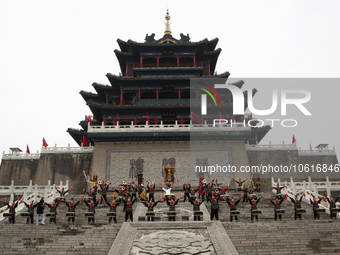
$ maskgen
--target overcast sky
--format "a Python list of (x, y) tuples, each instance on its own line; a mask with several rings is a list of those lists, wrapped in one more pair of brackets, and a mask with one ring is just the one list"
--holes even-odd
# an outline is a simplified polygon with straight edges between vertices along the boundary
[[(245, 89), (254, 87), (247, 78), (339, 78), (340, 56), (339, 14), (340, 1), (319, 1), (314, 0), (302, 1), (253, 1), (115, 1), (0, 1), (0, 79), (1, 89), (0, 98), (1, 114), (0, 137), (0, 151), (9, 152), (9, 147), (18, 147), (25, 151), (28, 143), (31, 153), (41, 150), (43, 136), (50, 146), (78, 146), (66, 131), (68, 127), (79, 128), (78, 122), (91, 113), (85, 102), (79, 94), (81, 90), (95, 92), (91, 84), (95, 82), (109, 84), (105, 73), (120, 74), (119, 66), (113, 51), (118, 48), (117, 39), (143, 42), (146, 34), (155, 33), (156, 40), (164, 35), (164, 18), (167, 6), (170, 10), (172, 35), (178, 39), (180, 33), (189, 34), (192, 42), (206, 38), (210, 39), (219, 38), (218, 48), (222, 49), (216, 69), (218, 73), (229, 71), (232, 77), (246, 80)], [(309, 109), (313, 115), (308, 119), (303, 117), (297, 128), (285, 129), (272, 129), (261, 143), (291, 143), (293, 133), (300, 147), (308, 150), (310, 141), (313, 147), (320, 143), (328, 143), (340, 150), (338, 127), (339, 99), (339, 80), (324, 81), (320, 79), (313, 83), (311, 90), (312, 98), (309, 103)], [(269, 87), (255, 83), (258, 93), (253, 100), (263, 101), (264, 89), (271, 92)], [(307, 88), (309, 81), (303, 80), (301, 87)]]

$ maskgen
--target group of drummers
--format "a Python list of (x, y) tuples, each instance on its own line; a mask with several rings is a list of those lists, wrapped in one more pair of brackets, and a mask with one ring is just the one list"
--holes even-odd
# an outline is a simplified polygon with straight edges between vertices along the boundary
[[(97, 182), (95, 186), (87, 191), (83, 190), (88, 196), (82, 196), (76, 203), (72, 198), (68, 203), (64, 197), (69, 190), (59, 190), (55, 187), (60, 197), (54, 200), (52, 204), (45, 203), (42, 198), (36, 205), (33, 201), (29, 204), (22, 200), (28, 210), (20, 215), (27, 219), (27, 223), (33, 224), (34, 211), (36, 207), (37, 213), (36, 225), (39, 221), (39, 215), (43, 218), (41, 224), (44, 224), (45, 216), (43, 212), (45, 206), (49, 206), (49, 212), (45, 215), (49, 219), (50, 223), (56, 223), (57, 219), (57, 208), (61, 203), (65, 204), (67, 208), (66, 217), (69, 223), (75, 222), (76, 212), (76, 208), (82, 201), (88, 208), (85, 216), (90, 224), (95, 222), (95, 211), (98, 204), (106, 204), (109, 208), (107, 215), (109, 224), (113, 221), (117, 224), (117, 207), (123, 203), (123, 212), (125, 212), (125, 222), (129, 219), (133, 222), (133, 206), (136, 201), (143, 203), (147, 209), (145, 215), (148, 221), (154, 221), (155, 217), (154, 209), (158, 203), (166, 202), (169, 209), (167, 215), (169, 221), (176, 221), (176, 206), (181, 199), (184, 202), (190, 202), (193, 206), (194, 221), (199, 221), (203, 218), (203, 213), (200, 209), (201, 204), (205, 201), (211, 203), (211, 208), (210, 219), (219, 219), (219, 210), (221, 201), (225, 201), (230, 208), (230, 223), (234, 220), (238, 221), (240, 212), (237, 208), (238, 204), (241, 200), (250, 204), (250, 217), (251, 221), (258, 220), (258, 215), (261, 215), (261, 210), (258, 209), (258, 204), (264, 196), (254, 194), (254, 192), (260, 192), (260, 186), (256, 185), (251, 188), (245, 186), (242, 180), (237, 181), (233, 179), (238, 185), (238, 191), (241, 192), (241, 197), (236, 200), (225, 192), (229, 189), (227, 188), (222, 188), (223, 183), (219, 184), (216, 178), (208, 182), (205, 180), (201, 180), (197, 188), (194, 188), (188, 183), (183, 184), (184, 197), (181, 197), (176, 200), (175, 195), (171, 193), (173, 186), (167, 185), (163, 188), (161, 182), (158, 187), (165, 192), (165, 195), (155, 202), (154, 195), (156, 181), (151, 182), (147, 181), (145, 188), (143, 184), (137, 185), (134, 182), (128, 183), (124, 181), (119, 185), (118, 189), (111, 187), (113, 194), (113, 198), (111, 204), (107, 200), (107, 191), (110, 189), (111, 182)], [(270, 203), (274, 205), (274, 220), (281, 219), (285, 211), (281, 206), (283, 202), (289, 198), (294, 205), (294, 218), (302, 220), (302, 216), (306, 211), (301, 205), (302, 199), (306, 194), (296, 195), (294, 199), (280, 193), (284, 186), (278, 186), (271, 188), (277, 192), (275, 202), (269, 198)], [(336, 208), (336, 203), (340, 197), (335, 200), (326, 196), (316, 200), (314, 196), (310, 201), (313, 207), (314, 219), (319, 219), (321, 213), (325, 213), (325, 209), (318, 207), (322, 199), (329, 203), (330, 215), (331, 219), (336, 218), (336, 214), (340, 212), (340, 208)], [(10, 204), (3, 202), (9, 209), (9, 213), (5, 213), (4, 217), (8, 218), (10, 223), (15, 223), (15, 209), (22, 198)], [(100, 199), (96, 199), (98, 194), (100, 194)]]

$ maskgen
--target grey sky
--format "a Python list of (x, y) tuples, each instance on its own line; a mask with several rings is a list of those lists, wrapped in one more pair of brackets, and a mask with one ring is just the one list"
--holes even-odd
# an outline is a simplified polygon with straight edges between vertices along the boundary
[[(109, 84), (105, 73), (118, 74), (120, 70), (113, 50), (118, 48), (116, 39), (133, 40), (143, 43), (146, 34), (155, 33), (157, 39), (163, 36), (164, 26), (163, 22), (167, 6), (170, 10), (172, 35), (178, 39), (180, 33), (189, 34), (192, 41), (219, 38), (218, 48), (222, 48), (217, 67), (217, 73), (229, 71), (234, 78), (300, 78), (339, 77), (340, 55), (339, 17), (340, 1), (271, 1), (128, 1), (45, 1), (0, 1), (0, 82), (2, 90), (0, 96), (1, 115), (0, 136), (0, 151), (9, 151), (8, 147), (18, 147), (25, 151), (27, 143), (32, 152), (40, 151), (43, 136), (50, 146), (61, 146), (77, 146), (66, 131), (68, 127), (78, 128), (78, 122), (91, 112), (79, 94), (79, 90), (94, 91), (91, 85), (94, 82)], [(302, 121), (301, 126), (290, 130), (271, 130), (263, 143), (270, 141), (274, 143), (291, 143), (293, 133), (302, 149), (309, 149), (309, 141), (314, 146), (320, 143), (327, 143), (340, 149), (337, 126), (338, 102), (338, 82), (334, 81), (330, 84), (313, 87), (311, 106), (314, 110), (313, 120), (324, 125), (307, 125), (311, 119)], [(259, 91), (254, 100), (261, 100), (261, 92), (267, 87), (255, 86)], [(254, 87), (247, 82), (246, 87)]]

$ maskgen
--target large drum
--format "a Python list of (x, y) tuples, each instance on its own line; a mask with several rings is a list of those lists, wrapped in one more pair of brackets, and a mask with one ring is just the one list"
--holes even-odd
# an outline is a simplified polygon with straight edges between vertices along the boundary
[(13, 213), (4, 213), (3, 216), (5, 218), (12, 218), (13, 217)]
[(166, 201), (170, 201), (169, 202), (173, 199), (175, 199), (175, 195), (173, 194), (167, 194), (165, 195)]
[(340, 213), (340, 208), (334, 208), (333, 210), (332, 208), (332, 213)]
[(276, 196), (279, 200), (283, 198), (283, 195), (281, 194), (277, 194)]
[(108, 212), (107, 215), (107, 217), (116, 217), (116, 212)]
[(276, 214), (280, 215), (285, 214), (285, 210), (283, 209), (277, 209), (276, 212)]
[(194, 211), (194, 216), (203, 216), (203, 212), (201, 211)]
[(147, 212), (146, 215), (146, 217), (155, 217), (155, 213), (153, 212)]
[(196, 201), (196, 196), (192, 195), (191, 197), (190, 195), (190, 199), (194, 201), (195, 199)]
[(242, 190), (239, 186), (238, 191), (239, 192)]
[(252, 210), (252, 214), (255, 215), (261, 215), (261, 211), (256, 209), (257, 210)]
[(47, 213), (46, 216), (48, 218), (55, 218), (56, 214), (55, 216), (55, 213)]
[(230, 213), (231, 216), (237, 216), (241, 213), (239, 211), (235, 210), (231, 210)]
[(323, 213), (327, 212), (326, 211), (326, 210), (321, 208), (317, 208), (316, 211), (318, 214)]
[(67, 218), (74, 218), (75, 216), (75, 212), (67, 212), (66, 215)]
[(299, 209), (297, 209), (296, 212), (298, 214), (302, 214), (306, 213), (306, 210), (301, 208)]
[(21, 217), (25, 218), (29, 218), (30, 217), (30, 213), (28, 212), (22, 212), (21, 215)]
[(88, 218), (93, 218), (94, 217), (94, 213), (92, 212), (85, 212), (85, 217)]
[(222, 200), (223, 197), (226, 201), (228, 201), (230, 197), (228, 196), (230, 195), (225, 194), (220, 196)]

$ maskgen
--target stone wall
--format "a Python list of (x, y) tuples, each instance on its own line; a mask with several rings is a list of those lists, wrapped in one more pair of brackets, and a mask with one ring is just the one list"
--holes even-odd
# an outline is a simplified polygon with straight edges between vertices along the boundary
[[(196, 163), (189, 161), (194, 159), (207, 157), (209, 165), (213, 165), (217, 162), (221, 165), (234, 165), (238, 168), (244, 165), (248, 166), (248, 161), (244, 143), (242, 142), (219, 142), (209, 143), (199, 142), (195, 143), (175, 142), (165, 142), (163, 143), (97, 143), (94, 149), (93, 156), (93, 160), (91, 172), (100, 175), (98, 180), (105, 181), (110, 180), (115, 188), (122, 180), (131, 181), (137, 181), (132, 168), (136, 169), (136, 165), (133, 165), (133, 160), (143, 159), (143, 166), (144, 180), (156, 181), (164, 184), (164, 176), (162, 173), (164, 163), (163, 159), (175, 158), (176, 162), (176, 171), (178, 180), (180, 184), (189, 182), (196, 183), (199, 179), (194, 170), (189, 167)], [(244, 178), (239, 174), (222, 173), (224, 174), (217, 174), (205, 175), (206, 179), (218, 178), (219, 182), (231, 183), (231, 178)]]
[(69, 185), (72, 186), (75, 192), (80, 192), (86, 185), (83, 171), (88, 173), (91, 165), (92, 157), (92, 153), (49, 153), (47, 154), (41, 154), (40, 159), (32, 160), (25, 160), (21, 159), (15, 160), (2, 160), (0, 171), (0, 185), (3, 185), (7, 186), (11, 184), (11, 180), (14, 180), (14, 185), (29, 185), (29, 181), (32, 180), (34, 184), (43, 185), (47, 185), (48, 180), (51, 180), (51, 184), (59, 184), (61, 180), (65, 183), (69, 179)]

